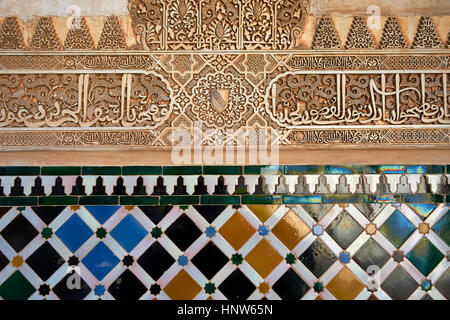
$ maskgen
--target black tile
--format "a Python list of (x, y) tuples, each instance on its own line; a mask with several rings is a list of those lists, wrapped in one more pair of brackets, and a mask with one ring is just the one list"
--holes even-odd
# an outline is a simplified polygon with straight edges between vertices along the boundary
[(159, 242), (155, 242), (145, 251), (137, 261), (137, 262), (154, 280), (158, 280), (162, 276), (164, 272), (168, 270), (175, 261), (175, 260), (162, 246)]
[(173, 207), (174, 206), (138, 206), (141, 211), (155, 224), (157, 225), (170, 211)]
[(7, 241), (16, 252), (20, 252), (38, 233), (38, 232), (30, 222), (20, 213), (16, 218), (5, 227), (0, 233), (3, 238)]
[(209, 223), (211, 223), (225, 210), (227, 206), (223, 205), (216, 206), (212, 205), (204, 205), (202, 206), (194, 206), (195, 210), (201, 214)]
[(398, 266), (385, 280), (380, 287), (394, 300), (405, 300), (416, 290), (419, 285), (401, 266)]
[(49, 243), (45, 242), (43, 245), (36, 250), (34, 252), (31, 256), (26, 259), (26, 263), (30, 266), (43, 281), (47, 281), (49, 277), (65, 263), (65, 261)]
[(0, 219), (12, 208), (10, 207), (0, 207)]
[(118, 300), (134, 301), (139, 299), (147, 290), (145, 286), (142, 283), (131, 271), (127, 269), (111, 284), (108, 290), (115, 299)]
[(49, 225), (66, 207), (67, 206), (36, 206), (32, 207), (32, 209), (36, 214), (45, 224)]
[(378, 266), (380, 270), (389, 259), (390, 257), (389, 253), (384, 250), (384, 248), (379, 245), (376, 241), (369, 237), (369, 240), (357, 251), (353, 257), (354, 260), (367, 272), (369, 266), (374, 265)]
[(232, 300), (244, 300), (248, 298), (254, 291), (256, 287), (253, 284), (241, 271), (238, 267), (237, 269), (230, 274), (219, 286), (218, 288), (224, 295), (227, 299)]
[(186, 214), (182, 214), (165, 232), (165, 233), (178, 247), (181, 251), (185, 251), (202, 233), (199, 229)]
[(291, 268), (289, 268), (272, 287), (275, 292), (284, 300), (298, 300), (303, 297), (310, 288), (296, 272)]
[(221, 270), (229, 260), (221, 250), (212, 242), (208, 242), (208, 244), (197, 253), (194, 258), (191, 259), (191, 262), (209, 279), (213, 278), (215, 274)]
[(0, 251), (0, 271), (4, 269), (9, 263), (9, 261), (7, 257)]
[(300, 261), (318, 278), (335, 262), (337, 258), (329, 248), (320, 240), (316, 239), (311, 245), (299, 258)]
[(331, 223), (327, 228), (326, 231), (342, 248), (346, 249), (361, 233), (364, 229), (355, 220), (350, 214), (343, 210)]
[[(77, 272), (73, 271), (67, 274), (52, 290), (61, 300), (82, 300), (90, 293), (91, 289), (85, 281), (79, 276), (75, 274)], [(70, 289), (68, 285), (69, 282), (72, 286)], [(77, 280), (75, 279), (79, 279), (79, 284)]]

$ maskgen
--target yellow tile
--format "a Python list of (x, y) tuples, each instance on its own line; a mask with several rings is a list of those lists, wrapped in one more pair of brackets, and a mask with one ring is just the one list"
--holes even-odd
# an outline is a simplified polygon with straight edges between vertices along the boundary
[(255, 247), (245, 258), (245, 259), (262, 278), (266, 278), (270, 273), (283, 259), (280, 255), (266, 239), (262, 239)]
[(318, 295), (315, 300), (324, 300), (321, 295)]
[(170, 282), (164, 289), (164, 291), (171, 299), (176, 300), (192, 300), (201, 290), (201, 288), (183, 268)]
[(248, 209), (254, 213), (263, 224), (279, 207), (279, 205), (247, 205)]
[(235, 250), (237, 250), (243, 246), (248, 240), (256, 231), (240, 213), (237, 210), (230, 219), (221, 227), (219, 231), (222, 236), (226, 239)]
[(342, 300), (352, 300), (363, 290), (364, 286), (358, 278), (347, 268), (343, 268), (326, 287), (337, 299)]
[(293, 212), (289, 211), (275, 226), (272, 230), (272, 232), (280, 241), (284, 243), (289, 250), (291, 250), (310, 232), (310, 228)]

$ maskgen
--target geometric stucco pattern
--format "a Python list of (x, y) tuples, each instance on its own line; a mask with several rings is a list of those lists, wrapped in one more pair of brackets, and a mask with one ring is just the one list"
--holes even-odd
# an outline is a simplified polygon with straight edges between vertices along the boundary
[(202, 145), (210, 144), (214, 139), (236, 144), (236, 131), (250, 129), (275, 130), (277, 135), (273, 144), (303, 146), (336, 143), (351, 146), (363, 146), (369, 144), (448, 144), (450, 140), (449, 52), (439, 34), (439, 19), (421, 16), (413, 39), (404, 30), (404, 24), (396, 17), (387, 17), (378, 41), (373, 34), (366, 17), (354, 16), (346, 34), (336, 27), (333, 17), (315, 17), (315, 30), (310, 48), (299, 44), (309, 12), (310, 1), (157, 1), (135, 0), (128, 3), (135, 45), (129, 48), (119, 17), (105, 17), (103, 29), (95, 42), (85, 18), (74, 19), (64, 39), (59, 39), (51, 17), (41, 17), (32, 31), (30, 40), (24, 39), (21, 21), (15, 17), (3, 19), (0, 29), (0, 146), (7, 148), (40, 147), (136, 146), (141, 147), (170, 147), (176, 144), (172, 136), (182, 127), (192, 136), (195, 130), (215, 129), (214, 133), (203, 138)]

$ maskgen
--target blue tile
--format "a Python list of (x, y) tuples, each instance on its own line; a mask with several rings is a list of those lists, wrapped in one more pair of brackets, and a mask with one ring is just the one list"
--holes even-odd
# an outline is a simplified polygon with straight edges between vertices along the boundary
[(427, 174), (425, 173), (431, 174), (435, 174), (444, 173), (445, 171), (445, 166), (437, 165), (408, 165), (406, 168), (406, 173), (411, 174)]
[(284, 168), (285, 174), (293, 175), (300, 174), (319, 174), (324, 172), (324, 166), (320, 165), (321, 166), (309, 165), (286, 165)]
[(366, 173), (369, 174), (397, 174), (403, 173), (407, 172), (405, 166), (401, 165), (373, 165), (369, 166), (366, 166)]
[(103, 225), (120, 207), (121, 206), (85, 206), (85, 207), (94, 217), (99, 223)]
[(148, 233), (136, 219), (129, 213), (110, 233), (114, 238), (123, 248), (129, 252), (133, 250), (136, 246)]
[(95, 248), (81, 261), (97, 279), (101, 281), (120, 261), (113, 253), (103, 242), (99, 242)]
[(73, 214), (55, 233), (68, 248), (73, 252), (77, 251), (88, 239), (92, 236), (93, 232), (86, 224), (77, 214)]
[(323, 198), (319, 195), (283, 195), (283, 203), (288, 204), (304, 204), (321, 203)]

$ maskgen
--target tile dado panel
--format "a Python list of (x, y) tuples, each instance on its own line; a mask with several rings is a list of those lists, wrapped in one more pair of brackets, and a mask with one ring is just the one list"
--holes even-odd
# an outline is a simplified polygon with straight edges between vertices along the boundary
[(276, 133), (270, 144), (284, 147), (312, 147), (423, 146), (446, 147), (449, 143), (450, 102), (448, 74), (449, 60), (448, 42), (443, 36), (448, 28), (448, 17), (381, 17), (378, 29), (374, 28), (372, 20), (361, 16), (351, 17), (345, 29), (338, 17), (309, 15), (310, 1), (301, 0), (259, 1), (202, 1), (180, 0), (161, 1), (129, 0), (129, 17), (109, 17), (95, 18), (73, 17), (66, 21), (60, 17), (37, 17), (34, 24), (12, 17), (2, 18), (0, 30), (0, 144), (3, 150), (79, 148), (83, 149), (116, 147), (133, 148), (171, 148), (179, 142), (174, 138), (181, 127), (194, 141), (196, 129), (206, 132), (198, 143), (204, 145), (219, 144), (240, 145), (239, 134), (253, 130), (269, 130)]
[(415, 165), (319, 166), (288, 165), (284, 166), (108, 167), (0, 167), (0, 299), (59, 299), (63, 300), (96, 299), (228, 299), (232, 300), (257, 299), (449, 299), (449, 266), (450, 224), (448, 210), (450, 190), (448, 165)]

